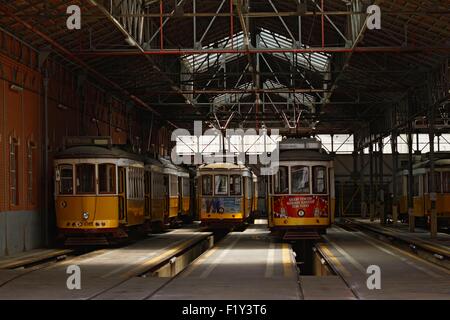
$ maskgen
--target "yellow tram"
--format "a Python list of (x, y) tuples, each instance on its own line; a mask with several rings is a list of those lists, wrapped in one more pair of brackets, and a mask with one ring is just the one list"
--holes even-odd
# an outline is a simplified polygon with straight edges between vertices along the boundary
[[(424, 155), (420, 162), (413, 165), (413, 210), (414, 216), (419, 218), (419, 224), (421, 219), (428, 227), (430, 222), (431, 206), (429, 187), (431, 183), (430, 166), (428, 155)], [(436, 211), (440, 224), (444, 224), (448, 226), (450, 221), (450, 153), (446, 152), (435, 153), (435, 182), (436, 204)], [(400, 170), (397, 175), (397, 191), (399, 200), (398, 207), (399, 218), (406, 221), (408, 216), (408, 184), (409, 174), (408, 170)]]
[(63, 237), (71, 239), (73, 244), (78, 241), (98, 243), (107, 243), (109, 238), (117, 238), (126, 237), (129, 228), (141, 225), (145, 222), (144, 207), (144, 164), (139, 157), (112, 146), (110, 138), (93, 138), (85, 137), (83, 138), (67, 138), (66, 143), (66, 148), (55, 156), (54, 164), (55, 172), (55, 204), (57, 228)]
[(213, 227), (230, 227), (242, 225), (249, 217), (254, 207), (254, 189), (255, 181), (251, 171), (243, 165), (228, 163), (215, 163), (200, 166), (197, 173), (198, 187), (197, 197), (198, 205), (198, 215), (203, 224)]
[(269, 177), (268, 190), (269, 195), (267, 203), (269, 226), (272, 231), (303, 231), (324, 232), (334, 220), (335, 199), (334, 180), (334, 169), (332, 157), (322, 149), (321, 142), (315, 139), (305, 138), (301, 139), (287, 139), (279, 143), (279, 169), (273, 176)]
[(163, 170), (164, 184), (166, 187), (166, 223), (174, 223), (178, 218), (180, 210), (179, 189), (179, 175), (180, 171), (178, 167), (173, 164), (169, 159), (163, 158), (162, 157), (159, 159), (163, 166)]
[(179, 205), (179, 213), (181, 219), (187, 221), (190, 215), (191, 185), (190, 176), (189, 171), (181, 167), (177, 166), (178, 182), (178, 191), (179, 197), (178, 201)]
[(150, 158), (145, 158), (145, 215), (148, 223), (152, 229), (160, 230), (164, 228), (165, 219), (167, 203), (167, 186), (165, 185), (164, 172), (164, 168), (160, 161)]

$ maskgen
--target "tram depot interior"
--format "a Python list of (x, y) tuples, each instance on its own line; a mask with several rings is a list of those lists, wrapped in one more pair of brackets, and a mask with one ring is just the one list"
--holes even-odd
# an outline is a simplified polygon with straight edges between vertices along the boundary
[(450, 300), (450, 2), (420, 0), (285, 0), (90, 0), (0, 1), (0, 299), (215, 300), (325, 300), (405, 299)]

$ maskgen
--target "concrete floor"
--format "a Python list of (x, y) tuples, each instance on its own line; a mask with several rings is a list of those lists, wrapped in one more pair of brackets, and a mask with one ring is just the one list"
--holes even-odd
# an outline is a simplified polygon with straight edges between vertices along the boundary
[[(336, 226), (328, 230), (326, 238), (329, 242), (328, 247), (335, 260), (335, 265), (343, 279), (359, 299), (450, 299), (450, 271), (423, 260), (410, 253), (359, 232), (350, 232)], [(368, 277), (367, 268), (372, 265), (379, 266), (381, 271), (381, 289), (369, 290), (366, 284)]]
[[(181, 246), (186, 242), (209, 237), (211, 233), (199, 232), (195, 230), (177, 230), (168, 233), (154, 236), (150, 238), (122, 248), (101, 250), (77, 257), (72, 258), (48, 267), (34, 271), (26, 270), (0, 270), (0, 299), (87, 299), (94, 298), (135, 276), (144, 270), (146, 265), (148, 266), (155, 262), (159, 261), (162, 256)], [(69, 265), (78, 265), (81, 270), (81, 290), (68, 290), (66, 283), (68, 278), (67, 269)]]

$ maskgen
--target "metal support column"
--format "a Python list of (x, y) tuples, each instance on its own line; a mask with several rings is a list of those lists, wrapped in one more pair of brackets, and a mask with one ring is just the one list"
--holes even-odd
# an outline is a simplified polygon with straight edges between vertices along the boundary
[(42, 150), (43, 154), (43, 166), (42, 170), (43, 182), (43, 206), (42, 204), (43, 212), (42, 221), (43, 241), (46, 247), (49, 245), (49, 225), (50, 221), (49, 216), (49, 200), (50, 193), (49, 186), (50, 188), (49, 177), (51, 176), (49, 170), (49, 158), (48, 154), (49, 150), (49, 128), (48, 97), (49, 81), (48, 68), (46, 65), (45, 69), (45, 73), (43, 81), (44, 93), (44, 142)]
[(413, 143), (412, 128), (412, 124), (409, 120), (407, 129), (408, 129), (407, 135), (408, 149), (408, 195), (407, 197), (408, 203), (409, 231), (414, 233), (415, 229), (415, 219), (413, 207), (413, 192), (414, 188), (413, 173)]
[(378, 162), (379, 164), (379, 159), (378, 144), (375, 142), (373, 142), (373, 192), (374, 214), (374, 219), (378, 217), (379, 217), (379, 196), (378, 198), (379, 190), (379, 167)]
[(354, 194), (352, 202), (352, 208), (353, 208), (352, 212), (354, 211), (355, 205), (354, 205), (356, 201), (357, 197), (356, 196), (359, 189), (358, 182), (359, 178), (358, 169), (358, 156), (359, 154), (357, 150), (357, 142), (355, 138), (354, 140), (354, 150), (352, 155), (353, 157), (353, 171), (352, 175), (353, 187), (353, 194)]
[(397, 222), (398, 218), (399, 207), (398, 198), (399, 200), (398, 193), (402, 191), (401, 190), (397, 190), (397, 181), (398, 163), (397, 132), (394, 130), (391, 134), (391, 138), (392, 160), (392, 179), (393, 183), (392, 188), (393, 191), (392, 196), (392, 219), (394, 226)]
[[(430, 168), (429, 195), (430, 197), (431, 207), (430, 236), (434, 239), (437, 235), (437, 231), (438, 227), (437, 218), (436, 202), (437, 192), (441, 192), (436, 187), (435, 164), (434, 148), (435, 126), (435, 108), (434, 106), (429, 109), (429, 142), (430, 150), (429, 154)], [(424, 182), (427, 183), (427, 181)]]
[(359, 172), (360, 176), (360, 180), (361, 198), (361, 208), (362, 218), (366, 218), (367, 213), (367, 209), (365, 183), (365, 176), (364, 172), (365, 168), (364, 158), (364, 152), (363, 148), (360, 152), (360, 168)]
[(379, 143), (379, 196), (378, 194), (379, 199), (379, 203), (380, 221), (381, 224), (384, 225), (386, 224), (385, 203), (385, 199), (384, 178), (384, 168), (383, 149), (384, 145), (383, 144), (383, 140), (384, 139), (380, 138)]
[(369, 146), (369, 164), (370, 168), (369, 189), (369, 211), (370, 221), (374, 221), (374, 211), (375, 207), (374, 200), (374, 170), (373, 172), (374, 166), (374, 162), (373, 164), (374, 158), (373, 146), (372, 141)]

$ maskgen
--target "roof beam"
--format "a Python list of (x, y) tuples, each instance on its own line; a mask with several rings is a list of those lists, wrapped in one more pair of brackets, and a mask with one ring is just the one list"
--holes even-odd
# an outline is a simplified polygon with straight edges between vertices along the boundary
[[(161, 117), (161, 114), (146, 103), (120, 86), (116, 83), (105, 77), (100, 73), (94, 69), (81, 59), (72, 53), (52, 38), (27, 22), (19, 17), (4, 5), (0, 4), (0, 11), (17, 22), (23, 25), (24, 27), (38, 35), (64, 56), (68, 58), (72, 61), (77, 64), (96, 78), (105, 84), (119, 91), (123, 95), (128, 97), (138, 105), (152, 112), (156, 115)], [(168, 123), (176, 128), (179, 128), (174, 124), (168, 121)]]

